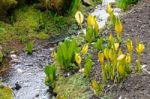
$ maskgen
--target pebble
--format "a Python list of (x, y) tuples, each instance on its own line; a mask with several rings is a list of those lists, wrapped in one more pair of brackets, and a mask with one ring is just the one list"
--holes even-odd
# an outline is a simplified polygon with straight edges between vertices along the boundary
[(17, 55), (15, 54), (11, 54), (10, 57), (13, 59), (11, 60), (16, 59), (17, 59)]
[(85, 72), (84, 71), (84, 68), (83, 68), (78, 71), (81, 73)]
[(20, 61), (18, 59), (14, 59), (10, 61), (13, 63), (18, 63)]
[(91, 6), (92, 4), (91, 0), (83, 0), (83, 4), (87, 6)]
[(18, 68), (17, 71), (18, 73), (22, 73), (23, 72), (22, 69)]

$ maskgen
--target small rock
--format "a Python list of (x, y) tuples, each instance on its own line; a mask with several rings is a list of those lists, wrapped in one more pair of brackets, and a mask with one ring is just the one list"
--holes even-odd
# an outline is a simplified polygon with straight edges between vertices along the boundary
[(35, 97), (39, 97), (39, 93), (38, 95), (37, 93)]
[(122, 11), (120, 8), (114, 8), (114, 14), (117, 16), (119, 16)]
[(14, 63), (18, 63), (20, 61), (18, 59), (14, 59), (10, 62)]
[(14, 54), (15, 52), (16, 51), (11, 51), (10, 54)]
[(103, 6), (106, 6), (108, 4), (115, 4), (115, 0), (102, 0), (103, 2), (102, 1)]
[(22, 73), (23, 72), (21, 68), (20, 70), (18, 67), (17, 71), (18, 73)]
[(145, 64), (141, 66), (143, 67), (141, 68), (146, 68), (148, 66)]
[(92, 1), (90, 0), (82, 0), (84, 5), (87, 6), (91, 6), (92, 5)]
[(66, 73), (65, 72), (64, 77), (69, 77), (70, 75), (69, 71), (68, 73)]
[(17, 55), (15, 54), (13, 54), (9, 56), (13, 59), (17, 59)]
[(21, 86), (17, 81), (15, 84), (15, 87), (11, 88), (14, 90), (18, 90), (22, 87)]
[(117, 99), (122, 99), (122, 96), (121, 96)]
[(84, 68), (83, 68), (78, 71), (81, 73), (85, 72), (84, 71)]

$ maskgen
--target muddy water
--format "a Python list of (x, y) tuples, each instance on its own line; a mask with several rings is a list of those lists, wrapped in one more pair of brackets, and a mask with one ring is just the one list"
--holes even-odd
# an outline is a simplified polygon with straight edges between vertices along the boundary
[[(52, 61), (50, 55), (52, 48), (49, 47), (45, 48), (42, 46), (37, 46), (34, 50), (33, 54), (32, 55), (28, 55), (24, 52), (23, 52), (18, 55), (17, 55), (13, 53), (11, 55), (12, 60), (9, 62), (9, 66), (6, 68), (8, 68), (5, 74), (4, 75), (0, 75), (1, 77), (2, 82), (3, 82), (11, 87), (14, 91), (14, 95), (15, 99), (51, 99), (53, 98), (51, 94), (47, 92), (48, 88), (49, 87), (45, 86), (44, 81), (45, 75), (43, 71), (45, 65), (51, 63), (52, 63)], [(109, 16), (106, 12), (106, 6), (108, 2), (114, 2), (114, 0), (103, 0), (103, 4), (102, 5), (98, 5), (91, 13), (93, 15), (97, 17), (97, 20), (100, 28), (102, 28), (106, 23)]]

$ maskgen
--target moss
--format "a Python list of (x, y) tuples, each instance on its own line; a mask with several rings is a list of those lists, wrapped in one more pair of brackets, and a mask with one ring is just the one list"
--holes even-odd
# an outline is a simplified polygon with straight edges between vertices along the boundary
[[(14, 40), (18, 40), (22, 42), (26, 42), (27, 40), (31, 40), (35, 38), (44, 39), (46, 39), (50, 37), (50, 36), (59, 35), (63, 33), (64, 34), (72, 33), (76, 32), (74, 30), (78, 28), (76, 24), (72, 24), (75, 23), (74, 16), (59, 16), (52, 12), (47, 13), (43, 12), (42, 12), (34, 7), (35, 6), (25, 6), (15, 10), (13, 16), (11, 16), (10, 24), (6, 23), (2, 21), (0, 23), (0, 27), (4, 29), (6, 31), (4, 32), (0, 32), (0, 45), (1, 44), (5, 42)], [(0, 31), (2, 30), (2, 29), (0, 29)]]
[(28, 6), (24, 7), (15, 11), (15, 13), (16, 19), (15, 17), (16, 23), (15, 21), (14, 25), (24, 26), (28, 28), (32, 28), (30, 29), (35, 28), (36, 28), (39, 22), (39, 15), (41, 12), (33, 7), (34, 6)]
[(43, 32), (41, 32), (36, 35), (37, 38), (42, 40), (50, 38), (49, 37), (49, 35)]
[[(14, 16), (12, 16), (14, 20), (11, 21), (13, 21), (12, 24), (5, 23), (1, 21), (0, 23), (0, 27), (4, 28), (5, 32), (1, 32), (0, 35), (0, 42), (1, 44), (6, 42), (8, 41), (17, 40), (21, 40), (19, 41), (23, 42), (29, 39), (30, 39), (31, 35), (31, 34), (35, 34), (34, 35), (35, 38), (37, 34), (36, 28), (37, 29), (39, 25), (40, 16), (39, 16), (41, 12), (33, 7), (26, 6), (26, 7), (21, 8), (17, 10), (14, 12)], [(33, 37), (33, 35), (31, 36)]]
[(56, 88), (55, 86), (54, 92), (58, 93), (57, 94), (57, 98), (59, 99), (61, 97), (65, 97), (67, 99), (75, 99), (73, 98), (80, 99), (89, 99), (93, 94), (94, 93), (90, 90), (89, 85), (89, 81), (86, 77), (85, 79), (81, 74), (77, 74), (73, 75), (67, 78), (61, 77), (60, 77), (56, 83)]
[(15, 11), (15, 18), (16, 22), (13, 23), (13, 28), (14, 26), (16, 30), (17, 29), (19, 33), (23, 33), (23, 34), (25, 33), (34, 32), (35, 29), (38, 28), (40, 18), (39, 16), (41, 12), (33, 7), (32, 6), (30, 7), (26, 6), (28, 7), (24, 7)]
[(0, 85), (0, 99), (13, 99), (13, 93), (11, 89), (2, 85)]
[(17, 1), (15, 0), (0, 0), (0, 19), (4, 17), (5, 17), (6, 13), (7, 15), (7, 10), (13, 7), (17, 4)]

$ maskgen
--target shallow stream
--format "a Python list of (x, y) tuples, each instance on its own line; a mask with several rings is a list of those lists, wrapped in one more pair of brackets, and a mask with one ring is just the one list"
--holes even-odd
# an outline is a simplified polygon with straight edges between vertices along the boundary
[[(52, 62), (50, 55), (50, 53), (53, 48), (49, 47), (44, 47), (39, 45), (35, 47), (32, 55), (28, 55), (24, 52), (22, 52), (18, 55), (14, 54), (16, 53), (11, 53), (10, 56), (12, 58), (10, 62), (9, 60), (9, 66), (6, 72), (7, 73), (0, 77), (3, 83), (10, 86), (14, 91), (14, 95), (15, 99), (49, 99), (51, 96), (52, 95), (47, 92), (48, 88), (44, 83), (45, 75), (43, 69), (45, 65)], [(103, 0), (103, 1), (102, 5), (98, 5), (91, 13), (93, 15), (97, 17), (97, 20), (100, 27), (101, 29), (105, 24), (109, 16), (106, 12), (106, 6), (108, 2), (114, 2), (114, 0)]]

